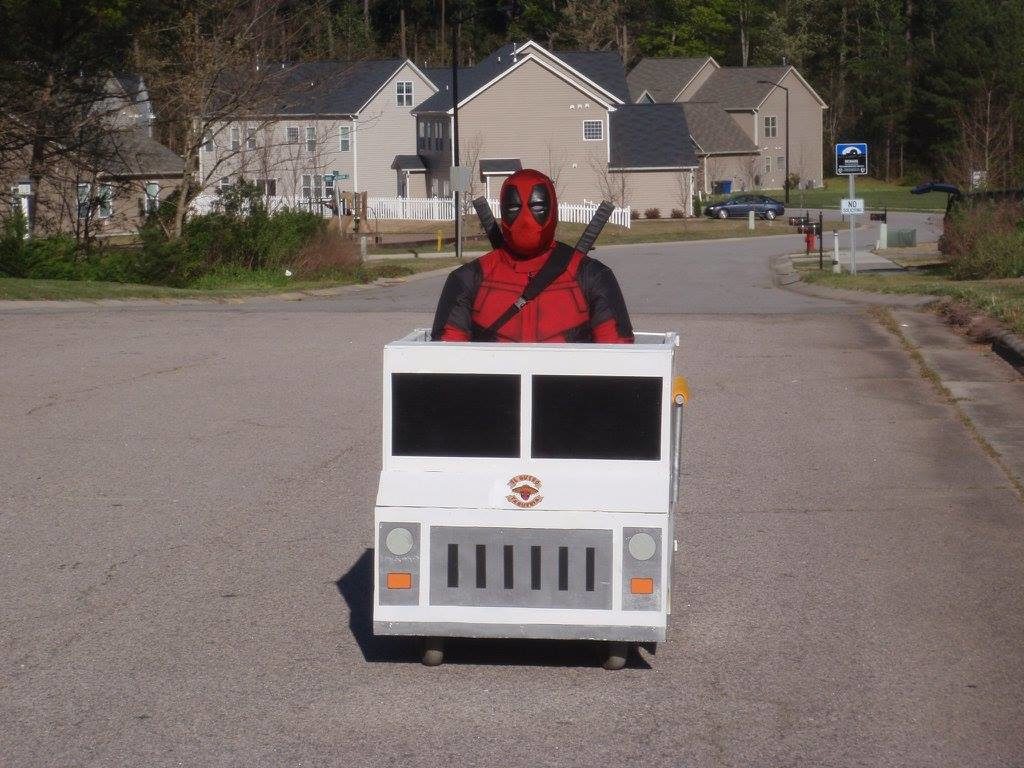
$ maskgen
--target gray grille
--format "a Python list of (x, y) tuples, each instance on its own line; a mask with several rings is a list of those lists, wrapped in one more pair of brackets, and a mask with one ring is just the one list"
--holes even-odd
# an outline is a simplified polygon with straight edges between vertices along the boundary
[(575, 529), (571, 530), (441, 526), (430, 528), (430, 604), (435, 605), (460, 605), (490, 607), (577, 608), (610, 609), (612, 601), (611, 577), (612, 555), (612, 532), (608, 530)]

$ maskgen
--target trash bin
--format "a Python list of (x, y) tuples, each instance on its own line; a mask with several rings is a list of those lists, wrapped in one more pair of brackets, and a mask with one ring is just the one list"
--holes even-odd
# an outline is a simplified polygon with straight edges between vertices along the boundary
[(727, 195), (731, 194), (732, 184), (732, 180), (719, 180), (717, 181), (713, 181), (712, 186), (713, 195)]

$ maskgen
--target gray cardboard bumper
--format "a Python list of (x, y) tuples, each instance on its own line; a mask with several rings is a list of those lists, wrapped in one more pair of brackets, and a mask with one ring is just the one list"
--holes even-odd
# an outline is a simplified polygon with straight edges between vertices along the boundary
[(666, 632), (665, 627), (635, 626), (609, 626), (542, 624), (502, 624), (439, 622), (400, 622), (374, 621), (374, 634), (383, 635), (485, 638), (548, 639), (602, 640), (628, 642), (660, 642), (665, 640)]

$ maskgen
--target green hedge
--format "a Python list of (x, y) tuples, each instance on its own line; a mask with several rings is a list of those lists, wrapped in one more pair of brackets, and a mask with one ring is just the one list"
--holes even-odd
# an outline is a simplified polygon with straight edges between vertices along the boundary
[[(132, 282), (186, 286), (207, 275), (240, 270), (257, 271), (292, 265), (307, 245), (325, 230), (325, 220), (309, 212), (284, 210), (270, 214), (251, 190), (243, 188), (224, 197), (223, 211), (189, 219), (180, 238), (169, 241), (159, 221), (151, 220), (140, 229), (140, 246), (111, 248), (100, 245), (86, 246), (65, 235), (25, 240), (25, 221), (19, 216), (7, 219), (0, 230), (0, 276), (38, 279), (94, 280), (116, 282)], [(169, 204), (160, 214), (165, 217), (173, 216), (173, 208)]]
[(947, 216), (942, 243), (949, 262), (950, 277), (959, 280), (991, 279), (1024, 277), (1024, 205), (1015, 201), (986, 201), (955, 209)]

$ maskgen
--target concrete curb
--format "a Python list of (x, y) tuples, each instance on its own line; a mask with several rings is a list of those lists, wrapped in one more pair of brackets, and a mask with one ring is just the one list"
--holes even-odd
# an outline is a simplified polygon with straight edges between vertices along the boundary
[(773, 274), (773, 284), (777, 287), (796, 292), (804, 295), (852, 303), (899, 308), (925, 308), (940, 301), (939, 297), (923, 295), (899, 295), (840, 289), (808, 284), (802, 281), (800, 274), (793, 268), (791, 255), (771, 257), (770, 263)]

